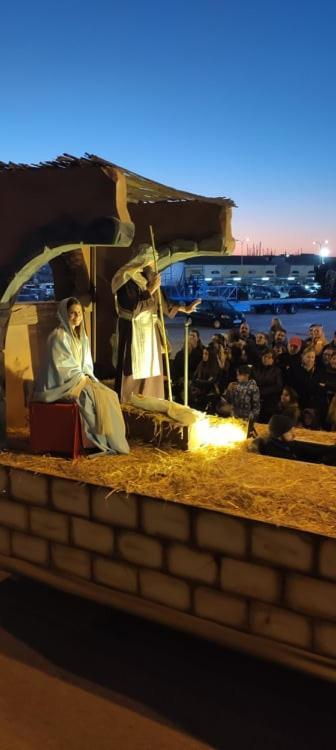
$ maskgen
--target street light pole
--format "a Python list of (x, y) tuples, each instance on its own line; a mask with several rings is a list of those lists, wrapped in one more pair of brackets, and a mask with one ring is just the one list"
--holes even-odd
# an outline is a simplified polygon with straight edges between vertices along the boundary
[(323, 265), (325, 263), (325, 259), (329, 256), (330, 251), (328, 247), (327, 246), (329, 243), (328, 239), (327, 239), (323, 242), (317, 240), (313, 241), (313, 245), (315, 245), (319, 247), (319, 254)]

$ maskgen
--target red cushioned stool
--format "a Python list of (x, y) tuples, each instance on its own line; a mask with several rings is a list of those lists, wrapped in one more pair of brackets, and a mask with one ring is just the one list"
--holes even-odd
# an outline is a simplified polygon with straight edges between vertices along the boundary
[(30, 446), (32, 450), (37, 453), (58, 453), (69, 455), (74, 459), (83, 452), (83, 447), (81, 425), (79, 410), (77, 403), (73, 402), (66, 403), (58, 402), (51, 403), (37, 402), (31, 402), (29, 407), (30, 419)]

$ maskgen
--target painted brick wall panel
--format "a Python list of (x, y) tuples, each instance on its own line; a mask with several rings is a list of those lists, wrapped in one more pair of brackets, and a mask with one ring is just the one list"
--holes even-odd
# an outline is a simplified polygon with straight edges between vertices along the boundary
[(137, 499), (135, 495), (128, 495), (125, 493), (114, 493), (110, 494), (109, 488), (94, 488), (92, 492), (92, 511), (93, 517), (100, 521), (119, 526), (133, 529), (137, 527), (138, 523), (138, 514)]
[(31, 472), (16, 469), (12, 469), (10, 473), (10, 479), (11, 495), (13, 498), (37, 505), (46, 505), (48, 502), (48, 480), (46, 476), (40, 475), (35, 475)]
[(119, 590), (131, 593), (136, 593), (138, 588), (137, 577), (137, 573), (136, 569), (124, 563), (112, 560), (108, 560), (101, 558), (97, 558), (94, 562), (94, 577), (97, 582)]
[(328, 539), (329, 540), (323, 540), (320, 547), (320, 552), (319, 569), (322, 576), (336, 580), (336, 541)]
[(252, 533), (252, 555), (258, 559), (295, 570), (304, 572), (308, 572), (312, 569), (313, 561), (313, 543), (309, 538), (287, 530), (268, 527), (260, 524), (253, 526)]
[(12, 545), (13, 555), (19, 558), (45, 566), (49, 563), (49, 557), (48, 544), (45, 540), (25, 534), (22, 534), (18, 532), (14, 532), (12, 536)]
[(83, 547), (86, 549), (102, 553), (107, 555), (112, 554), (114, 543), (114, 539), (113, 530), (107, 526), (96, 523), (92, 523), (83, 519), (73, 517), (72, 522), (73, 538), (75, 546)]
[(272, 639), (289, 643), (295, 646), (310, 649), (312, 644), (312, 632), (310, 621), (303, 616), (293, 613), (281, 608), (259, 603), (251, 603), (250, 622), (252, 632), (268, 637)]
[(336, 619), (336, 585), (325, 581), (293, 574), (293, 575), (288, 574), (286, 583), (285, 596), (287, 604), (291, 609), (304, 612), (311, 615), (325, 618)]
[(245, 600), (237, 597), (234, 597), (203, 587), (196, 589), (194, 599), (195, 613), (199, 616), (220, 623), (231, 626), (235, 626), (241, 628), (245, 627), (247, 623), (247, 604)]
[(181, 541), (188, 541), (190, 537), (190, 516), (186, 509), (172, 503), (149, 499), (143, 501), (142, 505), (143, 521), (143, 527), (146, 532), (151, 535), (158, 535), (170, 539)]
[(228, 558), (223, 558), (221, 566), (221, 586), (224, 590), (269, 602), (274, 602), (278, 600), (280, 596), (280, 586), (281, 582), (280, 575), (271, 568), (243, 561), (240, 561)]
[(214, 584), (217, 578), (217, 566), (214, 557), (209, 554), (200, 552), (184, 546), (176, 544), (171, 546), (168, 551), (168, 567), (171, 574), (210, 584)]
[(122, 557), (126, 560), (141, 566), (146, 566), (154, 568), (160, 568), (162, 565), (162, 547), (158, 540), (155, 540), (140, 534), (132, 532), (122, 532), (119, 536), (118, 541), (119, 551)]
[(315, 637), (314, 639), (315, 651), (322, 654), (332, 657), (336, 658), (336, 625), (330, 623), (324, 622), (316, 622), (314, 628), (314, 633)]
[(53, 506), (58, 510), (68, 513), (84, 517), (89, 517), (89, 489), (88, 485), (65, 479), (53, 479), (52, 481), (51, 494)]
[(47, 510), (34, 508), (30, 510), (31, 529), (33, 533), (54, 541), (65, 542), (69, 542), (69, 518), (62, 514)]
[(0, 525), (2, 524), (11, 528), (22, 530), (26, 530), (28, 523), (28, 513), (27, 508), (9, 499), (9, 500), (0, 499)]
[(190, 591), (188, 586), (185, 582), (159, 572), (144, 570), (140, 572), (140, 587), (143, 597), (180, 610), (188, 610), (190, 607)]
[(0, 553), (5, 555), (9, 555), (10, 553), (10, 534), (8, 530), (0, 527)]
[(221, 514), (208, 511), (203, 511), (198, 514), (196, 522), (196, 537), (198, 545), (212, 550), (236, 556), (245, 556), (247, 544), (247, 529), (245, 524), (240, 521)]
[(90, 557), (89, 553), (70, 547), (58, 544), (52, 544), (52, 560), (55, 567), (64, 572), (70, 573), (85, 579), (91, 579), (91, 570)]
[(6, 492), (7, 492), (8, 486), (8, 471), (5, 467), (1, 466), (0, 467), (0, 493), (2, 494)]

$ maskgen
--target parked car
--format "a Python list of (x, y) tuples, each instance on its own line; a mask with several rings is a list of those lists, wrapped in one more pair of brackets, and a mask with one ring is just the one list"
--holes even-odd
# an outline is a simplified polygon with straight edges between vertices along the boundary
[(276, 290), (281, 298), (286, 298), (288, 297), (289, 285), (287, 284), (283, 284), (279, 285), (276, 285)]
[(30, 289), (28, 289), (22, 288), (17, 298), (18, 303), (19, 302), (34, 302), (39, 300), (39, 295), (36, 290), (34, 292)]
[(253, 284), (249, 291), (249, 298), (252, 299), (262, 299), (260, 300), (275, 298), (280, 298), (281, 296), (275, 287), (266, 286)]
[(193, 312), (190, 316), (193, 325), (198, 326), (205, 326), (212, 327), (216, 329), (225, 328), (231, 328), (240, 324), (245, 320), (244, 316), (236, 312), (234, 308), (229, 302), (223, 301), (217, 301), (203, 300), (195, 312)]
[(316, 295), (316, 291), (315, 293), (304, 286), (300, 284), (293, 284), (295, 285), (291, 285), (288, 292), (288, 296), (291, 298), (296, 298), (294, 297), (300, 298), (315, 297)]
[(40, 295), (40, 299), (47, 300), (54, 299), (54, 285), (55, 284), (47, 282), (49, 283), (41, 283), (39, 286)]

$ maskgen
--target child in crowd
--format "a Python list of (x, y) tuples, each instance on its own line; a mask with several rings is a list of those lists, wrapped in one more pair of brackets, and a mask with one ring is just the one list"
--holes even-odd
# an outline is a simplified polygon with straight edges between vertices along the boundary
[(224, 394), (224, 398), (220, 401), (218, 412), (222, 416), (229, 416), (230, 414), (237, 418), (248, 420), (252, 414), (254, 420), (257, 420), (260, 410), (260, 396), (259, 389), (255, 381), (251, 376), (251, 367), (248, 365), (240, 365), (237, 370), (237, 381), (230, 383)]

